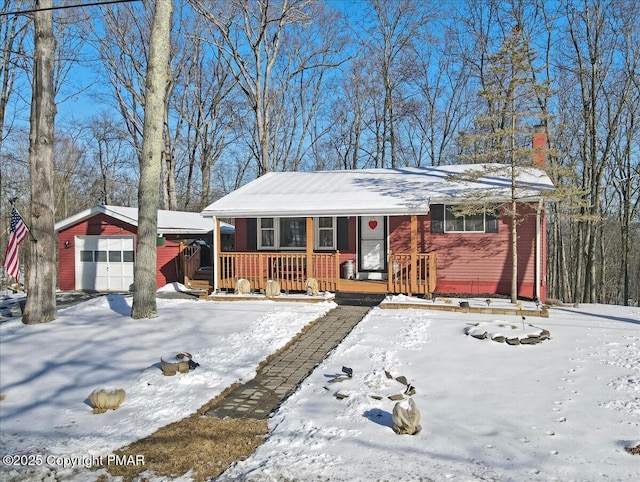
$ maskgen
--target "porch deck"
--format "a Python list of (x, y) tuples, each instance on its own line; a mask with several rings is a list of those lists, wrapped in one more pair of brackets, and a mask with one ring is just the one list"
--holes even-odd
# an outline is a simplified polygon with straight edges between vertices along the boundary
[(401, 254), (391, 253), (388, 257), (387, 280), (365, 280), (344, 279), (341, 275), (340, 252), (330, 253), (318, 253), (244, 252), (222, 253), (218, 256), (217, 277), (217, 286), (219, 290), (234, 290), (239, 279), (248, 279), (252, 292), (263, 292), (269, 279), (277, 281), (284, 292), (305, 292), (308, 278), (317, 279), (319, 291), (332, 292), (338, 291), (368, 293), (391, 293), (413, 295), (431, 296), (435, 289), (437, 279), (436, 264), (436, 253)]

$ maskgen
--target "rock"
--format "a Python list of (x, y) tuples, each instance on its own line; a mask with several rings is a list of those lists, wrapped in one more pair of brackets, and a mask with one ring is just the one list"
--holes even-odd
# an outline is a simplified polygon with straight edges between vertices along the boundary
[(388, 396), (389, 399), (393, 401), (402, 400), (404, 399), (404, 396), (401, 394), (396, 394)]
[(406, 377), (404, 376), (398, 376), (400, 377), (396, 377), (395, 380), (404, 385), (408, 385), (408, 381)]
[(309, 278), (306, 282), (306, 291), (308, 296), (317, 296), (319, 292), (319, 287), (317, 279), (313, 278)]
[(102, 388), (97, 388), (89, 396), (89, 400), (93, 407), (93, 414), (105, 413), (108, 410), (116, 410), (124, 400), (126, 395), (124, 389)]
[(406, 408), (400, 402), (395, 405), (392, 413), (393, 427), (394, 432), (398, 434), (404, 434), (415, 435), (421, 431), (420, 421), (421, 415), (413, 399), (409, 397), (408, 407)]
[(408, 386), (407, 384), (407, 389), (405, 390), (404, 395), (411, 396), (415, 394), (416, 392), (415, 387), (413, 387), (410, 383)]
[(265, 287), (265, 296), (268, 298), (279, 296), (281, 292), (280, 286), (278, 282), (274, 280), (268, 280)]
[(512, 345), (520, 345), (520, 339), (516, 337), (512, 338), (506, 338), (505, 340), (507, 344)]
[(523, 344), (537, 344), (541, 342), (541, 341), (538, 336), (533, 336), (529, 335), (528, 337), (520, 340), (520, 343)]
[(493, 335), (491, 338), (492, 340), (500, 343), (504, 343), (505, 341), (505, 336), (501, 335)]
[(236, 283), (235, 294), (249, 294), (251, 290), (249, 280), (243, 278), (239, 279), (238, 279)]

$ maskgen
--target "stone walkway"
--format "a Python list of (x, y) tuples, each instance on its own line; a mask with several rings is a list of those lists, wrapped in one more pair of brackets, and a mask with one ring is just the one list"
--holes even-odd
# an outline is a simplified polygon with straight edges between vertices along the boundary
[(370, 310), (369, 306), (338, 306), (316, 322), (286, 349), (263, 366), (255, 378), (238, 387), (207, 412), (207, 415), (217, 417), (265, 419), (289, 396), (294, 393), (298, 386), (329, 353), (334, 349), (365, 315)]

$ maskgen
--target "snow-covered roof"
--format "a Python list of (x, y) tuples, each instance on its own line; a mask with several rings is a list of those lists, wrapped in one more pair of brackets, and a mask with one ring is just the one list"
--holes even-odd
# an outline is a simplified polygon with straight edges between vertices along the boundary
[[(193, 212), (158, 210), (158, 234), (206, 234), (212, 231), (214, 227), (210, 219), (204, 217), (199, 213)], [(138, 226), (138, 208), (107, 205), (98, 205), (80, 212), (55, 224), (55, 228), (56, 232), (83, 221), (97, 214), (104, 214), (134, 226)], [(221, 233), (234, 233), (234, 227), (226, 223), (221, 223)]]
[[(306, 172), (271, 172), (251, 182), (213, 203), (203, 210), (202, 215), (225, 217), (363, 215), (386, 215), (423, 214), (428, 212), (430, 204), (460, 202), (461, 196), (471, 196), (486, 202), (503, 202), (511, 199), (511, 170), (508, 165), (493, 164), (454, 165), (414, 168), (376, 169)], [(555, 189), (545, 171), (532, 167), (517, 167), (516, 183), (518, 199), (524, 201), (539, 200), (546, 192)]]

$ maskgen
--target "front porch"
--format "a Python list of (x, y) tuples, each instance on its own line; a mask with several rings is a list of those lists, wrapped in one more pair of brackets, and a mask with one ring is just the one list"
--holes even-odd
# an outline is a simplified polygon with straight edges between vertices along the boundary
[(436, 253), (397, 254), (392, 252), (388, 256), (388, 271), (386, 280), (366, 280), (346, 279), (344, 265), (340, 260), (340, 251), (330, 253), (234, 252), (219, 254), (216, 272), (218, 290), (234, 290), (239, 279), (247, 279), (251, 286), (252, 291), (263, 292), (268, 280), (276, 280), (284, 292), (306, 292), (306, 283), (309, 278), (317, 279), (319, 291), (335, 292), (337, 291), (367, 293), (399, 293), (429, 297), (434, 292), (437, 280)]

